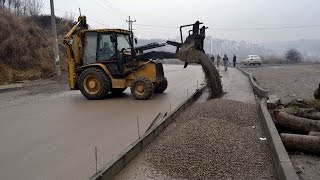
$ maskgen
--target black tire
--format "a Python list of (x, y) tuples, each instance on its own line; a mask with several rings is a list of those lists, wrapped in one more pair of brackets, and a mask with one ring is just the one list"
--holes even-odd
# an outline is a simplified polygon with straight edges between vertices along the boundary
[(167, 79), (164, 77), (163, 76), (163, 80), (159, 82), (159, 83), (154, 86), (154, 93), (162, 93), (167, 89), (168, 83)]
[(127, 88), (127, 87), (123, 88), (112, 88), (111, 91), (113, 94), (120, 94), (124, 92)]
[(150, 98), (153, 95), (154, 89), (153, 83), (147, 78), (142, 76), (143, 77), (138, 77), (132, 81), (131, 86), (131, 92), (134, 98), (138, 100), (146, 100)]
[(80, 75), (78, 83), (80, 91), (87, 99), (92, 100), (97, 100), (105, 98), (108, 94), (111, 89), (111, 81), (108, 75), (103, 71), (97, 68), (88, 68), (83, 71)]

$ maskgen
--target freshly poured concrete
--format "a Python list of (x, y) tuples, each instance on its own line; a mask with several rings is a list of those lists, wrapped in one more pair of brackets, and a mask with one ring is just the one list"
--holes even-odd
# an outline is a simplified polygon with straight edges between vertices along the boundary
[(138, 116), (139, 128), (140, 134), (144, 133), (147, 128), (154, 118), (160, 112), (170, 111), (170, 103), (172, 110), (194, 92), (197, 87), (197, 80), (199, 87), (203, 80), (203, 74), (200, 66), (189, 66), (185, 69), (180, 65), (165, 65), (164, 69), (170, 85), (164, 94), (154, 95), (151, 100), (145, 101), (138, 101), (133, 99), (130, 93), (130, 90), (126, 90), (124, 96), (115, 98), (96, 101), (88, 101), (81, 95), (79, 91), (69, 91), (56, 94), (50, 94), (42, 96), (40, 100), (33, 97), (25, 97), (25, 99), (17, 101), (11, 100), (1, 100), (0, 113), (0, 179), (22, 179), (26, 180), (47, 179), (86, 179), (95, 173), (95, 159), (94, 150), (96, 145), (98, 151), (98, 169), (112, 159), (131, 143), (135, 141), (138, 137), (137, 118)]

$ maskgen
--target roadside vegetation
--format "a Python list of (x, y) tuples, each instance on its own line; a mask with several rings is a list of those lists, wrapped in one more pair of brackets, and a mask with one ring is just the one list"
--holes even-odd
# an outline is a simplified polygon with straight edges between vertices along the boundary
[(271, 56), (263, 58), (262, 57), (263, 64), (289, 64), (298, 63), (302, 62), (303, 58), (302, 54), (296, 49), (292, 48), (285, 52), (283, 56)]
[[(53, 54), (52, 46), (53, 40), (51, 33), (51, 21), (49, 15), (39, 15), (41, 7), (41, 1), (33, 1), (30, 3), (39, 3), (32, 6), (27, 4), (27, 1), (10, 1), (1, 0), (0, 17), (0, 84), (8, 83), (26, 80), (33, 80), (41, 78), (47, 78), (54, 75)], [(71, 21), (67, 19), (56, 18), (58, 31), (59, 41), (60, 57), (63, 71), (67, 70), (66, 58), (62, 41), (63, 36), (72, 25)], [(18, 2), (20, 5), (14, 4)]]

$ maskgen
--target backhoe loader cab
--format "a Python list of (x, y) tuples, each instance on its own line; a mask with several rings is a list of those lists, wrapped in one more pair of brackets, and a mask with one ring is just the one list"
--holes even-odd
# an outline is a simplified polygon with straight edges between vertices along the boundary
[(132, 32), (130, 31), (119, 29), (104, 29), (88, 30), (84, 16), (78, 17), (78, 22), (65, 37), (64, 42), (67, 53), (69, 69), (69, 84), (71, 89), (75, 90), (79, 89), (84, 96), (89, 99), (102, 99), (106, 97), (111, 93), (122, 93), (127, 87), (131, 87), (131, 92), (135, 99), (142, 100), (147, 99), (151, 97), (153, 93), (163, 93), (167, 87), (167, 81), (164, 75), (163, 68), (161, 63), (156, 63), (151, 60), (136, 60), (133, 44)]

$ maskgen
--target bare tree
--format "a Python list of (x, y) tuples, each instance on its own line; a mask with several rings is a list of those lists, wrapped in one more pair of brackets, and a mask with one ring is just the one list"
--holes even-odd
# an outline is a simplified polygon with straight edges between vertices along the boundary
[(36, 16), (40, 14), (42, 8), (44, 3), (43, 0), (28, 0), (28, 6), (29, 4), (28, 8), (29, 14), (31, 16)]
[(22, 8), (22, 15), (25, 16), (27, 15), (28, 2), (29, 1), (26, 0), (22, 1), (22, 6), (21, 4)]
[(13, 1), (14, 0), (8, 0), (8, 9), (11, 10), (11, 5)]
[(13, 0), (13, 2), (14, 12), (18, 15), (20, 15), (20, 7), (22, 2), (20, 1), (22, 0)]
[(296, 49), (290, 49), (286, 52), (285, 56), (288, 61), (293, 62), (298, 62), (302, 60), (302, 54)]
[(1, 10), (4, 6), (3, 5), (3, 0), (0, 0), (1, 8)]

